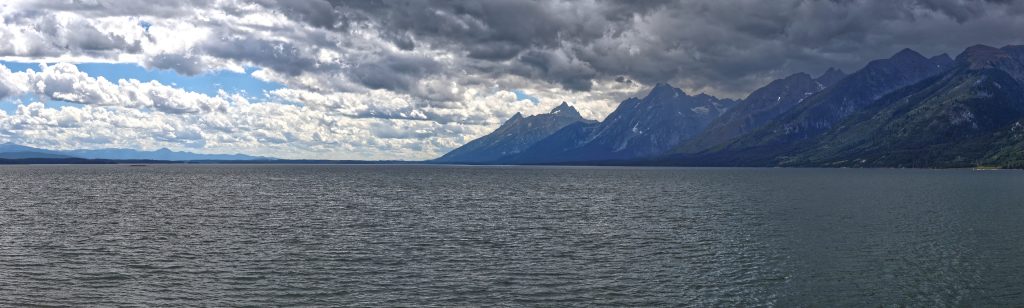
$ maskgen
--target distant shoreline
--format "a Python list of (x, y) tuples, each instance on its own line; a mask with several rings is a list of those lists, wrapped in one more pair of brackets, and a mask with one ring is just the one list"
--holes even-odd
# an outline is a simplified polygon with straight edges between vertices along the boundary
[(118, 165), (133, 166), (156, 165), (415, 165), (454, 166), (520, 166), (613, 167), (636, 167), (667, 168), (678, 167), (701, 168), (775, 168), (798, 169), (810, 168), (833, 169), (968, 169), (983, 171), (1008, 170), (1020, 170), (1024, 168), (1018, 168), (994, 166), (838, 166), (821, 166), (817, 165), (799, 166), (723, 165), (676, 164), (653, 161), (635, 161), (627, 162), (621, 161), (564, 163), (527, 164), (458, 163), (425, 161), (378, 161), (356, 160), (288, 160), (284, 159), (274, 160), (206, 160), (184, 161), (160, 160), (120, 160), (69, 158), (27, 158), (25, 159), (0, 159), (0, 165)]
[(187, 161), (165, 160), (122, 160), (100, 159), (66, 158), (26, 158), (24, 159), (0, 159), (0, 165), (145, 165), (150, 164), (154, 165), (183, 164), (266, 164), (270, 165), (277, 164), (422, 164), (425, 162), (415, 161), (370, 161), (348, 160), (191, 160)]

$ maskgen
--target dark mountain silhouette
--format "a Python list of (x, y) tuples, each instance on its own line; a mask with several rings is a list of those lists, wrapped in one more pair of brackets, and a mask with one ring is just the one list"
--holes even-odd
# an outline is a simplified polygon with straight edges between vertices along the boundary
[(436, 162), (455, 163), (477, 163), (494, 162), (507, 157), (518, 154), (540, 140), (569, 125), (577, 123), (589, 123), (595, 121), (584, 119), (575, 108), (564, 102), (549, 113), (523, 117), (519, 112), (509, 119), (493, 132), (470, 142), (458, 148), (435, 160)]
[(957, 59), (956, 67), (946, 73), (900, 90), (884, 97), (870, 108), (859, 112), (812, 144), (808, 144), (796, 154), (778, 161), (783, 165), (934, 167), (964, 167), (982, 165), (1021, 166), (1024, 160), (1024, 89), (1021, 82), (1024, 54), (1018, 52), (1020, 46), (1009, 46), (1001, 49), (985, 46), (974, 46), (963, 52)]
[(782, 79), (776, 80), (753, 92), (736, 106), (713, 121), (708, 128), (691, 141), (686, 143), (680, 150), (684, 152), (697, 152), (723, 143), (761, 127), (788, 111), (808, 97), (834, 84), (847, 75), (840, 70), (831, 68), (816, 79), (805, 73), (797, 73)]
[(952, 66), (946, 57), (939, 56), (929, 59), (910, 49), (904, 49), (890, 58), (872, 61), (863, 68), (853, 73), (825, 89), (805, 99), (790, 110), (774, 119), (771, 123), (727, 143), (706, 151), (710, 155), (701, 155), (716, 164), (772, 165), (775, 161), (775, 157), (783, 155), (801, 147), (804, 141), (815, 138), (828, 131), (854, 113), (868, 108), (884, 95), (946, 71)]
[(628, 160), (662, 155), (698, 134), (714, 119), (737, 103), (733, 100), (721, 99), (705, 94), (691, 96), (679, 89), (666, 84), (658, 84), (643, 99), (633, 98), (625, 100), (602, 122), (595, 124), (580, 124), (567, 127), (553, 134), (522, 153), (504, 161), (518, 163), (543, 163), (610, 160)]

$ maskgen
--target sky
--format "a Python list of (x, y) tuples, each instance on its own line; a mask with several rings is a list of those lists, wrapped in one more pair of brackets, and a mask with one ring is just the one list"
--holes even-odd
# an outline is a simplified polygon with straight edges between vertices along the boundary
[(518, 111), (528, 115), (546, 112), (566, 100), (586, 117), (600, 121), (626, 97), (641, 96), (657, 82), (667, 82), (691, 94), (703, 93), (737, 99), (772, 80), (803, 71), (816, 76), (832, 66), (851, 73), (873, 59), (885, 58), (906, 47), (928, 56), (947, 53), (953, 56), (972, 44), (999, 46), (1024, 43), (1024, 1), (910, 0), (868, 1), (864, 0), (568, 1), (549, 0), (435, 1), (213, 0), (169, 1), (87, 0), (4, 0), (0, 6), (0, 141), (53, 149), (128, 148), (146, 150), (165, 148), (202, 153), (241, 153), (285, 158), (418, 160), (433, 158), (491, 131)]

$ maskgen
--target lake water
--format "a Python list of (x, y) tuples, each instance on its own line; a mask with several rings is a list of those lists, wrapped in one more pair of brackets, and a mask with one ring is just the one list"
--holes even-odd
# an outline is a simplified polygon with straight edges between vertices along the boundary
[(351, 166), (205, 165), (131, 167), (120, 166), (0, 166), (0, 305), (268, 305), (447, 306), (543, 305), (564, 306), (694, 306), (805, 305), (824, 306), (943, 305), (1024, 306), (1024, 172), (950, 170), (730, 169), (570, 167)]

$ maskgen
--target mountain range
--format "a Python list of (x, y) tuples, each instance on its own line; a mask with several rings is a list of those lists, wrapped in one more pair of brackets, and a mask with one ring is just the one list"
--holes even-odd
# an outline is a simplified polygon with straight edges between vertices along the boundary
[(568, 126), (539, 141), (533, 146), (516, 155), (507, 156), (501, 159), (502, 162), (522, 164), (549, 163), (567, 163), (592, 161), (631, 160), (660, 154), (672, 149), (704, 130), (711, 122), (736, 104), (735, 100), (721, 99), (706, 94), (690, 95), (681, 90), (664, 83), (656, 85), (645, 98), (631, 98), (624, 101), (602, 122), (580, 123)]
[[(455, 150), (436, 161), (447, 163), (546, 164), (645, 164), (701, 166), (819, 166), (842, 167), (960, 167), (983, 166), (1024, 167), (1024, 46), (994, 47), (979, 45), (968, 48), (954, 59), (945, 54), (928, 58), (907, 48), (888, 58), (871, 61), (862, 68), (849, 74), (832, 68), (817, 77), (802, 72), (771, 82), (740, 100), (720, 99), (706, 94), (690, 95), (666, 84), (658, 84), (644, 98), (628, 98), (601, 122), (577, 118), (556, 120), (551, 114), (528, 117), (536, 119), (529, 125), (545, 128), (531, 130), (511, 129), (510, 122), (522, 121), (522, 114), (510, 119), (495, 132)], [(503, 151), (489, 145), (516, 144), (514, 151)]]
[(10, 143), (0, 144), (0, 159), (75, 159), (98, 160), (143, 160), (166, 161), (229, 161), (260, 160), (273, 160), (273, 158), (235, 154), (200, 154), (188, 152), (173, 151), (165, 148), (153, 151), (143, 151), (128, 149), (104, 149), (82, 150), (50, 150), (31, 147)]

